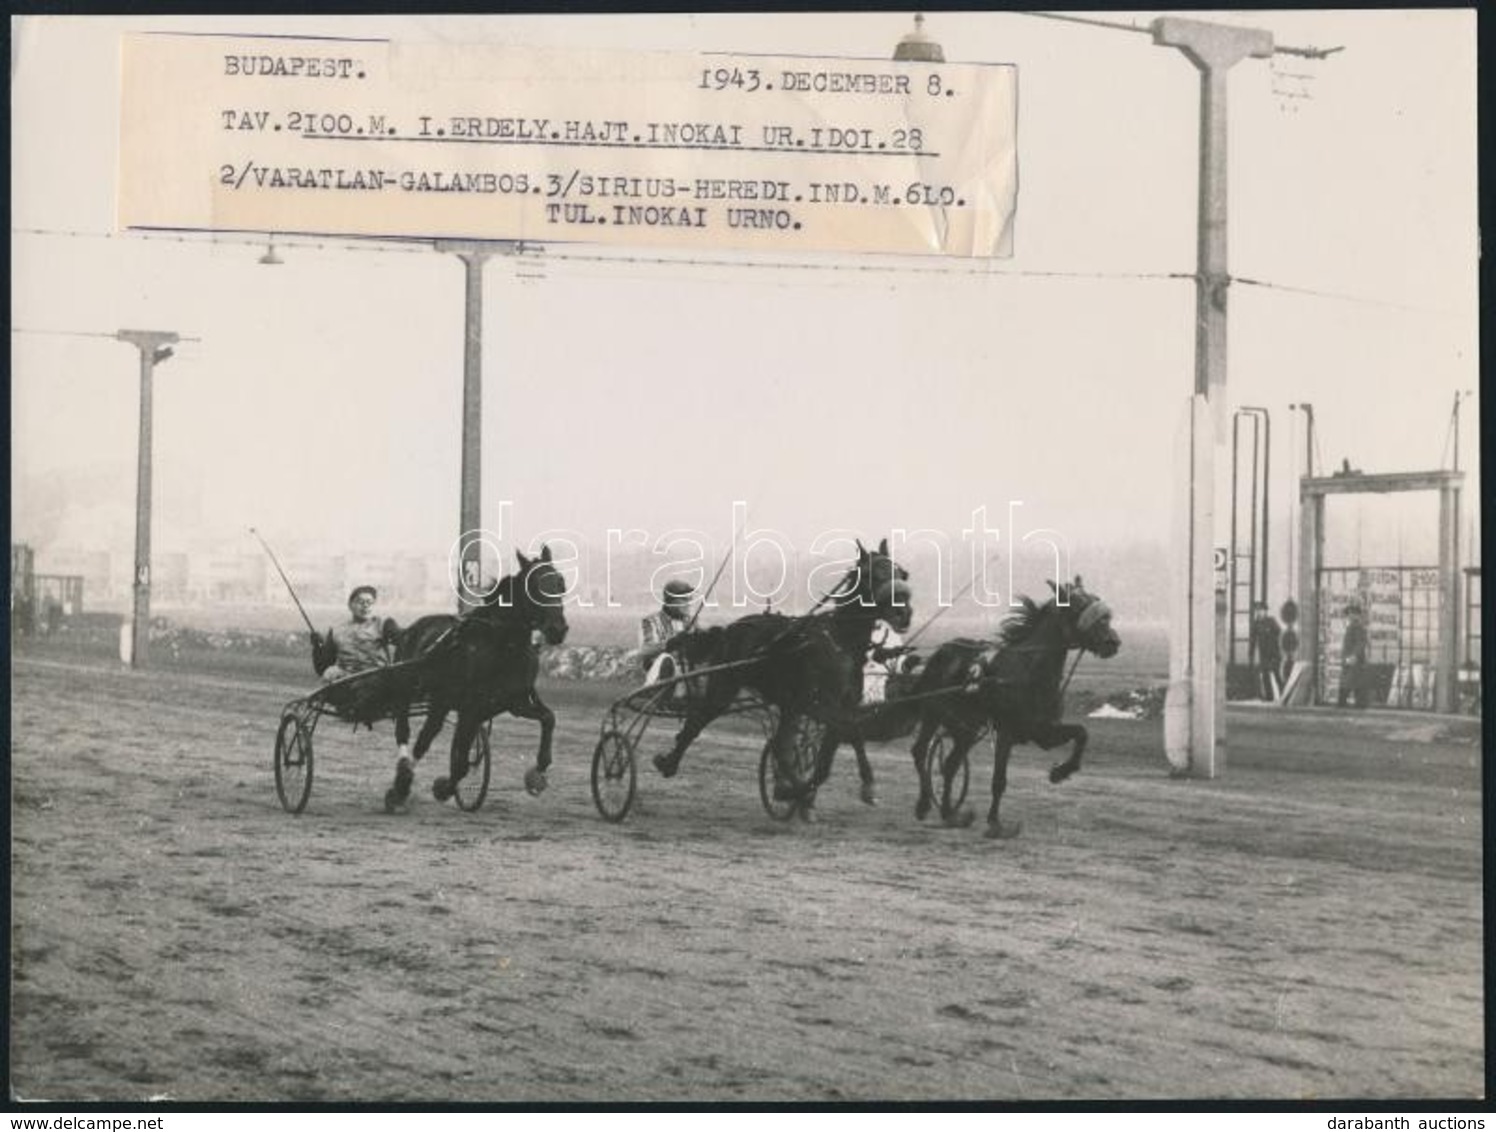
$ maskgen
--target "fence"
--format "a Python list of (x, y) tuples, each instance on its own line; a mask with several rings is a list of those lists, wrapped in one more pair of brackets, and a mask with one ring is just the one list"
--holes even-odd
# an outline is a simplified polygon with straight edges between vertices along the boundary
[(1352, 605), (1361, 611), (1368, 638), (1368, 663), (1363, 674), (1362, 695), (1369, 704), (1432, 711), (1436, 702), (1436, 674), (1441, 644), (1439, 635), (1442, 607), (1438, 567), (1373, 567), (1324, 568), (1319, 571), (1319, 660), (1318, 687), (1321, 702), (1346, 703), (1342, 675), (1342, 647)]

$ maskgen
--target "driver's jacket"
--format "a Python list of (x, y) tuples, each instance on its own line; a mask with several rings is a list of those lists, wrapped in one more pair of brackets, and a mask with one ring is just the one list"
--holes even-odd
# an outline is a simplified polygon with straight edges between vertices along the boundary
[(650, 659), (662, 652), (669, 639), (685, 630), (686, 620), (668, 617), (664, 612), (657, 612), (642, 619), (640, 625), (640, 650), (643, 658)]
[(386, 646), (394, 646), (399, 628), (393, 619), (369, 617), (363, 621), (350, 620), (331, 629), (328, 636), (330, 657), (328, 664), (335, 664), (343, 675), (384, 666), (389, 663), (390, 654)]

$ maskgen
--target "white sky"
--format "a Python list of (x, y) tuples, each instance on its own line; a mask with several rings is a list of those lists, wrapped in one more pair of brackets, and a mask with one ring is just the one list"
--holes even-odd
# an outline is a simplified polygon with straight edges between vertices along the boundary
[[(1014, 258), (996, 262), (906, 260), (921, 271), (789, 270), (545, 259), (535, 280), (496, 260), (486, 273), (484, 520), (507, 498), (519, 536), (561, 526), (599, 538), (607, 527), (694, 527), (726, 540), (734, 498), (803, 547), (820, 530), (937, 527), (957, 537), (979, 504), (998, 516), (1020, 499), (1026, 524), (1062, 530), (1075, 542), (1165, 539), (1169, 530), (1171, 438), (1193, 381), (1193, 284), (1128, 276), (1194, 271), (1198, 77), (1183, 56), (1145, 37), (1009, 13), (929, 13), (926, 28), (953, 61), (1018, 64), (1020, 185)], [(100, 235), (113, 229), (119, 32), (158, 28), (598, 47), (886, 57), (911, 23), (906, 14), (684, 16), (27, 18), (13, 24), (13, 184), (12, 472), (15, 537), (131, 549), (138, 355), (121, 342), (29, 332), (167, 328), (195, 338), (156, 373), (157, 548), (261, 528), (282, 542), (443, 554), (457, 532), (464, 273), (456, 258), (432, 253), (286, 246), (281, 267), (259, 266), (260, 246)], [(1455, 390), (1478, 388), (1475, 12), (1280, 12), (1223, 14), (1220, 18), (1273, 30), (1279, 43), (1346, 48), (1322, 63), (1284, 56), (1238, 64), (1231, 82), (1231, 273), (1339, 298), (1238, 284), (1230, 290), (1230, 400), (1273, 412), (1274, 511), (1285, 515), (1304, 440), (1290, 401), (1314, 403), (1326, 467), (1345, 457), (1369, 472), (1439, 467)], [(1433, 499), (1398, 520), (1397, 543), (1432, 546)], [(1477, 469), (1479, 402), (1463, 411), (1462, 465)], [(780, 255), (774, 261), (864, 267), (867, 261)]]

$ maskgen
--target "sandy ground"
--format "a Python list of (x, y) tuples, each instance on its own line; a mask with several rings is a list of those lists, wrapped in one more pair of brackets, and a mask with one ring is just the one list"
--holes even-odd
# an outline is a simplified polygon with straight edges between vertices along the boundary
[[(548, 690), (561, 721), (550, 791), (532, 799), (519, 786), (537, 730), (517, 720), (499, 723), (493, 790), (476, 815), (435, 803), (426, 790), (446, 757), (442, 743), (420, 771), (414, 811), (391, 818), (379, 805), (394, 762), (389, 728), (355, 734), (327, 720), (318, 731), (315, 788), (304, 815), (284, 813), (272, 785), (271, 750), (279, 709), (299, 688), (267, 673), (121, 672), (116, 664), (19, 656), (12, 679), (13, 1091), (24, 1099), (133, 1101), (770, 1101), (1476, 1097), (1483, 1087), (1481, 754), (1476, 727), (1415, 718), (1233, 709), (1228, 772), (1212, 782), (1168, 779), (1156, 722), (1096, 721), (1084, 772), (1058, 788), (1045, 779), (1049, 757), (1027, 747), (1016, 752), (1005, 816), (1025, 821), (1023, 837), (1006, 843), (913, 820), (916, 783), (903, 745), (873, 747), (882, 805), (861, 806), (850, 756), (842, 755), (814, 825), (773, 823), (757, 801), (757, 739), (727, 727), (708, 732), (670, 782), (641, 767), (639, 800), (623, 825), (603, 823), (589, 797), (589, 757), (610, 689), (573, 685)], [(991, 768), (984, 758), (972, 778), (980, 804)]]

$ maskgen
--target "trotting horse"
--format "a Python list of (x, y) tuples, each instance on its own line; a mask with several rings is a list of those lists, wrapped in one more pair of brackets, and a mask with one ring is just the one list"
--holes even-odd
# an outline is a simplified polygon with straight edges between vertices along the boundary
[[(1072, 583), (1050, 584), (1055, 596), (1041, 606), (1024, 596), (1020, 610), (1004, 621), (996, 642), (960, 640), (946, 643), (934, 651), (919, 683), (926, 688), (972, 687), (970, 691), (925, 699), (920, 728), (911, 752), (922, 784), (915, 815), (923, 820), (934, 801), (928, 788), (935, 775), (922, 773), (931, 738), (943, 725), (955, 741), (939, 773), (946, 775), (966, 755), (987, 723), (994, 730), (994, 764), (986, 836), (996, 838), (1017, 836), (1022, 823), (1002, 824), (999, 814), (1012, 747), (1031, 742), (1046, 751), (1067, 742), (1074, 744), (1068, 758), (1050, 768), (1049, 780), (1057, 785), (1079, 770), (1089, 734), (1083, 725), (1062, 723), (1062, 678), (1067, 654), (1075, 648), (1107, 659), (1118, 652), (1121, 642), (1111, 623), (1111, 611), (1105, 602), (1085, 590), (1079, 577)], [(974, 817), (969, 810), (945, 818), (953, 824), (970, 824)]]
[[(555, 568), (548, 545), (533, 560), (518, 552), (519, 572), (505, 576), (479, 606), (461, 617), (433, 614), (416, 620), (402, 633), (395, 660), (423, 659), (420, 684), (428, 703), (427, 715), (410, 755), (398, 758), (394, 783), (384, 798), (387, 810), (395, 811), (407, 803), (416, 765), (424, 755), (454, 708), (458, 715), (452, 741), (449, 774), (433, 780), (433, 794), (440, 802), (450, 798), (467, 768), (467, 751), (482, 723), (501, 712), (540, 722), (541, 734), (535, 765), (524, 775), (525, 787), (533, 795), (545, 789), (555, 722), (554, 713), (539, 699), (535, 686), (540, 660), (531, 638), (537, 629), (550, 645), (561, 644), (569, 629), (563, 611), (566, 581)], [(406, 710), (396, 711), (397, 741), (410, 734)]]
[[(803, 816), (810, 818), (816, 787), (825, 779), (819, 768), (829, 769), (828, 753), (843, 738), (856, 749), (865, 800), (871, 797), (873, 779), (856, 717), (862, 689), (862, 669), (875, 621), (883, 619), (902, 631), (909, 623), (907, 572), (891, 560), (885, 539), (874, 552), (858, 544), (858, 560), (825, 600), (830, 610), (796, 617), (773, 613), (752, 614), (729, 624), (675, 637), (668, 646), (693, 668), (735, 665), (706, 674), (699, 693), (694, 695), (671, 750), (654, 758), (655, 767), (667, 778), (677, 773), (683, 754), (703, 729), (726, 711), (743, 688), (749, 688), (778, 713), (772, 740), (780, 784), (775, 793), (795, 799)], [(796, 734), (806, 718), (825, 726), (814, 782), (792, 784), (794, 776), (786, 772)]]

